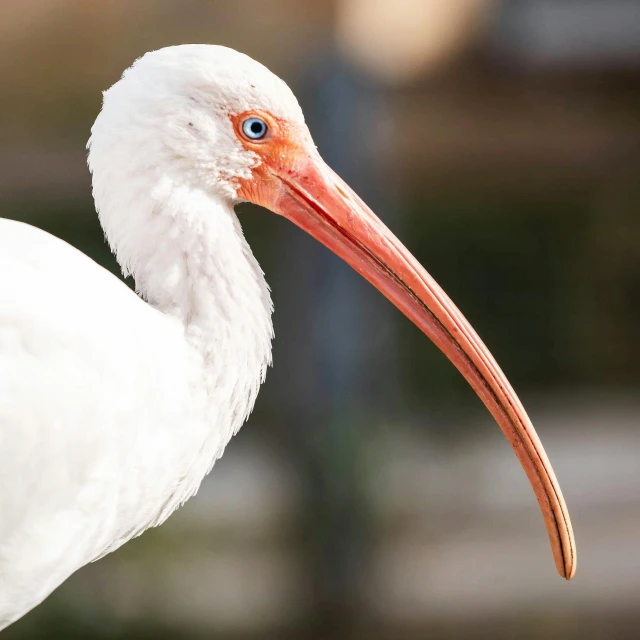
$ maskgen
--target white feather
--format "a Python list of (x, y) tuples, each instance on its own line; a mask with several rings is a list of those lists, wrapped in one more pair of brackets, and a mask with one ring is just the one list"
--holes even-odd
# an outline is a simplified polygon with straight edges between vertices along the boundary
[(288, 87), (260, 64), (230, 49), (188, 44), (151, 53), (138, 60), (105, 95), (103, 109), (92, 130), (89, 159), (97, 209), (108, 240), (126, 274), (133, 274), (141, 299), (115, 277), (59, 239), (27, 225), (0, 219), (0, 582), (0, 630), (40, 602), (71, 573), (164, 519), (193, 493), (250, 412), (271, 357), (272, 307), (269, 291), (233, 211), (236, 178), (245, 177), (259, 159), (242, 148), (233, 133), (228, 115), (256, 108), (302, 123), (302, 112)]

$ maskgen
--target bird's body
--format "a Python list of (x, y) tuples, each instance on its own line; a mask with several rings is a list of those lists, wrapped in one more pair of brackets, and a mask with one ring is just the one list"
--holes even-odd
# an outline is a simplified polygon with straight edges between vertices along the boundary
[[(224, 252), (237, 254), (227, 265), (240, 264), (234, 279), (241, 290), (234, 304), (208, 287), (203, 271), (194, 267), (179, 287), (191, 289), (192, 296), (167, 314), (144, 302), (119, 279), (61, 240), (23, 223), (1, 219), (0, 296), (5, 313), (0, 314), (0, 499), (0, 628), (11, 622), (13, 611), (27, 611), (80, 567), (162, 521), (197, 490), (199, 484), (250, 411), (270, 357), (271, 321), (270, 299), (264, 281), (234, 223), (222, 237), (209, 233), (201, 235), (203, 256), (209, 255), (220, 241)], [(242, 290), (243, 275), (248, 276), (246, 289)]]
[(145, 55), (105, 94), (104, 107), (92, 130), (89, 161), (97, 210), (108, 240), (125, 274), (134, 276), (137, 292), (63, 241), (22, 223), (0, 219), (0, 606), (0, 630), (34, 607), (73, 572), (162, 521), (191, 496), (248, 415), (271, 360), (272, 302), (264, 277), (244, 238), (232, 206), (241, 199), (252, 200), (286, 216), (334, 250), (375, 285), (438, 344), (471, 383), (505, 431), (532, 482), (544, 513), (560, 573), (570, 578), (575, 565), (570, 524), (555, 478), (532, 427), (502, 373), (468, 324), (424, 270), (354, 194), (320, 161), (294, 96), (282, 81), (248, 57), (221, 47), (190, 45), (165, 49)]

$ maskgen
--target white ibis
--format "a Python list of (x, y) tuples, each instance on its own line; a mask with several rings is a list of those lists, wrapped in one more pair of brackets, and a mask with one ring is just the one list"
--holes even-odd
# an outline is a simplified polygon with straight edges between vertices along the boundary
[(569, 580), (575, 572), (576, 552), (569, 516), (551, 465), (517, 396), (479, 337), (438, 285), (365, 204), (319, 157), (296, 99), (286, 84), (257, 62), (228, 48), (204, 45), (169, 47), (142, 56), (104, 96), (104, 105), (92, 129), (89, 158), (96, 207), (107, 238), (124, 272), (134, 277), (138, 294), (76, 249), (37, 228), (5, 219), (0, 225), (0, 629), (24, 615), (81, 566), (107, 554), (146, 529), (158, 525), (191, 496), (250, 413), (271, 358), (272, 302), (263, 274), (243, 236), (233, 205), (248, 200), (287, 218), (334, 251), (377, 288), (434, 341), (470, 383), (499, 424), (523, 466), (541, 507), (559, 574)]

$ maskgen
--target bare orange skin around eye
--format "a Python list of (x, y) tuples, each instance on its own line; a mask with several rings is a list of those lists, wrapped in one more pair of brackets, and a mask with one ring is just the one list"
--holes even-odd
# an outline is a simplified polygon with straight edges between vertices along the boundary
[[(259, 205), (279, 213), (277, 204), (282, 194), (283, 186), (282, 178), (295, 179), (301, 176), (303, 167), (308, 161), (310, 156), (308, 149), (316, 150), (305, 127), (291, 123), (260, 110), (251, 110), (230, 117), (235, 132), (242, 145), (248, 150), (258, 155), (261, 162), (252, 169), (252, 177), (248, 179), (240, 179), (237, 191), (239, 198)], [(247, 138), (243, 133), (242, 124), (250, 117), (259, 117), (267, 123), (268, 131), (264, 138), (257, 140)]]

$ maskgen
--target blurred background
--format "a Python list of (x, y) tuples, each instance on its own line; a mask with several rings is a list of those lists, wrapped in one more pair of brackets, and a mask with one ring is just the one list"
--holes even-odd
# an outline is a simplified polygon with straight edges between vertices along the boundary
[(3, 638), (208, 638), (238, 640), (349, 638), (637, 638), (640, 610), (640, 1), (634, 0), (114, 0), (1, 0), (0, 19), (0, 215), (29, 222), (69, 241), (117, 274), (119, 270), (103, 240), (91, 197), (85, 145), (104, 91), (136, 57), (151, 49), (188, 42), (217, 43), (239, 49), (266, 64), (295, 89), (322, 155), (371, 205), (450, 294), (488, 345), (519, 392), (547, 448), (571, 510), (579, 551), (578, 573), (570, 584), (557, 577), (536, 501), (510, 447), (466, 383), (432, 344), (373, 289), (319, 245), (282, 219), (245, 204), (239, 211), (245, 231), (274, 291), (276, 333), (274, 363), (251, 418), (191, 501), (165, 524), (73, 576), (38, 608), (4, 632)]

